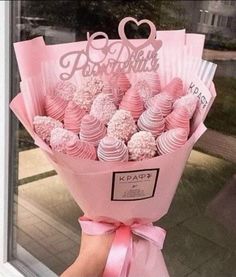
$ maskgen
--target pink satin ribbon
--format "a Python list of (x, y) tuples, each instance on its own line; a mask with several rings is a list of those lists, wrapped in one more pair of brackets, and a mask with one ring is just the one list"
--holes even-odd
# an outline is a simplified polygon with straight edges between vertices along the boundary
[(100, 235), (108, 233), (116, 232), (108, 257), (104, 272), (102, 277), (127, 277), (128, 272), (128, 268), (131, 260), (132, 254), (132, 233), (149, 241), (156, 245), (160, 250), (163, 248), (163, 244), (165, 239), (166, 231), (159, 227), (153, 226), (153, 224), (139, 224), (135, 223), (131, 225), (117, 224), (98, 222), (93, 221), (86, 218), (82, 217), (79, 222), (84, 233), (91, 235)]

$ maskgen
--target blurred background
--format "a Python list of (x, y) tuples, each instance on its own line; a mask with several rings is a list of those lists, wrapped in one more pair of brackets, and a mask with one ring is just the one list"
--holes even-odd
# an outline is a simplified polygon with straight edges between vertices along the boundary
[[(118, 38), (117, 27), (121, 19), (127, 16), (132, 16), (139, 20), (145, 18), (153, 21), (159, 30), (184, 29), (188, 32), (204, 34), (206, 38), (203, 57), (218, 64), (214, 81), (217, 92), (217, 97), (205, 122), (208, 130), (199, 141), (190, 157), (169, 212), (158, 224), (168, 230), (164, 250), (164, 254), (171, 277), (212, 277), (236, 277), (236, 177), (235, 173), (236, 151), (236, 1), (199, 1), (115, 0), (101, 1), (11, 1), (12, 42), (27, 40), (39, 36), (43, 36), (46, 44), (54, 44), (85, 40), (87, 32), (105, 31), (110, 38)], [(72, 262), (78, 254), (80, 237), (78, 218), (82, 213), (51, 166), (18, 121), (12, 115), (11, 122), (11, 200), (12, 220), (10, 226), (10, 252), (16, 266), (28, 276), (55, 276), (63, 272)], [(12, 51), (11, 77), (12, 99), (19, 91), (19, 75), (13, 50)], [(130, 38), (134, 37), (135, 26), (131, 25), (128, 32)], [(146, 35), (145, 30), (138, 35), (142, 37)], [(42, 274), (48, 268), (47, 275)]]

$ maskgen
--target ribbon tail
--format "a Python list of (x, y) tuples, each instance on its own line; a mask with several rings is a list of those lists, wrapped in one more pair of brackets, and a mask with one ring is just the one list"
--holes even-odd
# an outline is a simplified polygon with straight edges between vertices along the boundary
[(115, 237), (112, 244), (108, 257), (107, 261), (103, 275), (103, 277), (126, 277), (130, 259), (131, 259), (131, 253), (132, 235), (130, 227), (126, 226), (120, 226), (116, 231)]
[(150, 241), (154, 244), (161, 250), (163, 247), (164, 242), (166, 234), (166, 231), (160, 227), (154, 226), (151, 224), (149, 225), (139, 225), (133, 226), (132, 231), (135, 234), (145, 239), (146, 240)]

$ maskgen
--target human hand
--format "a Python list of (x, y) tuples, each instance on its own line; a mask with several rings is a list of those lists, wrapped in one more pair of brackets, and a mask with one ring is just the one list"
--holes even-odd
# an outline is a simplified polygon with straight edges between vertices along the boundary
[(88, 235), (82, 232), (80, 252), (79, 255), (71, 266), (64, 271), (60, 277), (101, 277), (103, 273), (111, 246), (112, 242), (114, 238), (114, 233), (101, 235), (97, 236), (95, 235)]

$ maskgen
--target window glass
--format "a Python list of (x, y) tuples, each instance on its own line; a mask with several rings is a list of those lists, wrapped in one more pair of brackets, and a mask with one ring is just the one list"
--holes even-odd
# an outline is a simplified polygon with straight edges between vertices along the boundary
[(227, 27), (230, 28), (232, 28), (233, 17), (228, 17), (227, 23)]
[(208, 24), (209, 15), (208, 11), (204, 11), (203, 23)]
[(208, 24), (209, 16), (209, 15), (208, 11), (206, 11), (200, 10), (200, 14), (199, 23), (201, 23)]
[(233, 0), (229, 1), (231, 0), (227, 1), (222, 1), (224, 5), (235, 5), (235, 1)]
[(226, 27), (227, 18), (228, 17), (219, 15), (218, 18), (217, 26), (222, 27)]
[[(214, 82), (218, 94), (206, 122), (209, 129), (197, 144), (190, 157), (169, 212), (157, 225), (163, 226), (167, 231), (167, 237), (164, 249), (164, 254), (171, 276), (177, 277), (184, 276), (194, 277), (207, 276), (236, 276), (235, 253), (236, 248), (235, 187), (235, 173), (236, 123), (236, 79), (235, 75), (236, 65), (236, 31), (233, 27), (236, 21), (236, 7), (232, 1), (225, 1), (224, 5), (214, 5), (221, 1), (174, 1), (136, 0), (124, 1), (120, 0), (102, 1), (12, 1), (12, 30), (14, 42), (43, 36), (47, 45), (85, 40), (87, 32), (105, 31), (112, 38), (117, 38), (117, 27), (120, 20), (126, 16), (132, 16), (138, 19), (149, 18), (161, 30), (186, 28), (187, 32), (205, 34), (207, 38), (204, 51), (204, 58), (216, 62), (218, 66)], [(16, 258), (37, 275), (45, 277), (42, 272), (43, 265), (59, 275), (70, 265), (78, 255), (80, 238), (80, 228), (77, 221), (82, 212), (70, 195), (63, 183), (21, 124), (12, 118), (12, 154), (13, 160), (10, 171), (12, 177), (12, 205), (14, 205), (14, 220), (11, 227), (11, 259)], [(14, 95), (19, 92), (19, 75), (15, 59), (13, 60), (11, 81)], [(33, 255), (41, 264), (40, 266), (25, 258), (27, 253)], [(130, 37), (136, 36), (130, 32)], [(231, 3), (229, 15), (229, 2)]]
[(198, 18), (198, 22), (201, 23), (202, 21), (203, 15), (203, 11), (201, 10), (199, 10)]
[(215, 14), (212, 14), (211, 25), (214, 25), (215, 24), (215, 20), (216, 16)]

